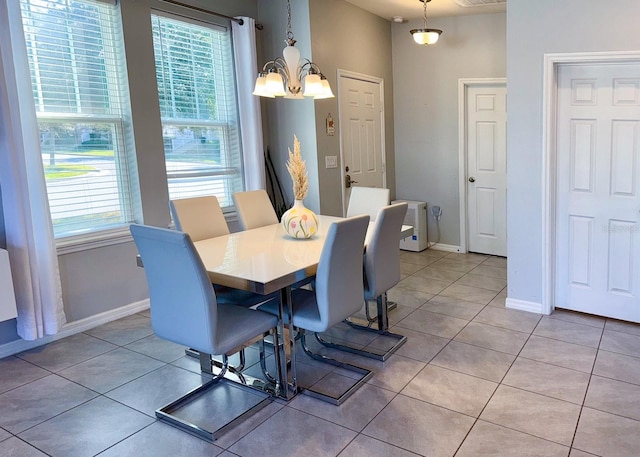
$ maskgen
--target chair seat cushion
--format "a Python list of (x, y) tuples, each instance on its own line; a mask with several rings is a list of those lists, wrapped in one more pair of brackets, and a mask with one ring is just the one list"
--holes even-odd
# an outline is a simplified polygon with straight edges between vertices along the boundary
[[(291, 294), (293, 306), (293, 322), (294, 326), (315, 332), (321, 332), (328, 329), (321, 321), (316, 300), (315, 292), (307, 289), (295, 289)], [(273, 314), (277, 316), (278, 312), (278, 302), (274, 301), (260, 305), (257, 309)], [(284, 323), (288, 325), (288, 316), (284, 315)]]
[(215, 354), (224, 354), (238, 347), (261, 333), (267, 332), (277, 326), (277, 317), (271, 314), (261, 311), (234, 305), (226, 304), (218, 304), (217, 344)]

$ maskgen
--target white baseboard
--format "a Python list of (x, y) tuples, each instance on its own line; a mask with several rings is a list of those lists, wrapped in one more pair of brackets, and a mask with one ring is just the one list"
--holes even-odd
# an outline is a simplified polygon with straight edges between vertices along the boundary
[(145, 299), (137, 302), (76, 321), (64, 325), (60, 331), (54, 335), (48, 335), (40, 339), (32, 341), (28, 341), (20, 339), (1, 345), (0, 346), (0, 359), (27, 350), (82, 332), (106, 323), (149, 309), (149, 299)]
[(449, 252), (460, 252), (460, 247), (458, 246), (451, 245), (439, 243), (437, 243), (433, 245), (428, 248), (430, 249)]
[(543, 309), (542, 303), (532, 302), (510, 298), (507, 298), (505, 302), (505, 307), (507, 308), (524, 311), (531, 312), (539, 314), (544, 314)]

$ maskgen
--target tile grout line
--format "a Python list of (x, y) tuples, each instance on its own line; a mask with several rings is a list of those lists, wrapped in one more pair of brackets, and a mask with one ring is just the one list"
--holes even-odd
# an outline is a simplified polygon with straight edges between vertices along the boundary
[[(573, 450), (573, 447), (577, 433), (580, 422), (585, 405), (584, 404), (586, 400), (591, 382), (593, 375), (593, 370), (595, 369), (595, 365), (597, 358), (598, 352), (596, 352), (596, 356), (591, 370), (587, 384), (578, 416), (574, 430), (571, 442), (571, 447)], [(598, 348), (596, 348), (596, 351), (600, 351), (600, 345), (602, 341), (602, 338), (604, 334), (604, 326), (601, 331), (600, 337), (599, 339)]]

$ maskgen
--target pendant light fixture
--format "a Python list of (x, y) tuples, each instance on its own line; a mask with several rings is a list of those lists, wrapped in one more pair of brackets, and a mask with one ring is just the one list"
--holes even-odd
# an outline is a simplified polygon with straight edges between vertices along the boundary
[(420, 0), (424, 5), (424, 28), (415, 29), (409, 30), (412, 35), (414, 40), (417, 44), (428, 46), (427, 45), (435, 44), (438, 40), (441, 33), (442, 35), (442, 30), (436, 29), (427, 28), (427, 4), (432, 0)]
[(290, 0), (287, 0), (287, 11), (288, 19), (285, 43), (287, 44), (283, 51), (283, 58), (279, 57), (266, 63), (257, 77), (253, 95), (271, 98), (282, 96), (291, 99), (304, 99), (304, 97), (311, 97), (315, 99), (334, 98), (328, 81), (316, 64), (309, 60), (300, 58), (300, 52), (295, 46), (296, 41), (291, 28), (291, 9)]

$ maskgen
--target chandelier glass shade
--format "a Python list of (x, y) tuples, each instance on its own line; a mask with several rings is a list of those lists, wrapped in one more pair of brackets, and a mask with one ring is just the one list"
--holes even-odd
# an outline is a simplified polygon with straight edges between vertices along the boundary
[(426, 13), (427, 3), (432, 0), (421, 0), (424, 4), (424, 27), (410, 30), (414, 40), (417, 44), (424, 45), (428, 45), (435, 44), (438, 40), (441, 34), (442, 34), (442, 30), (436, 29), (427, 28), (427, 17)]
[(271, 98), (280, 97), (291, 99), (303, 99), (307, 97), (316, 99), (333, 98), (334, 96), (328, 81), (315, 63), (307, 59), (301, 59), (300, 52), (295, 46), (296, 41), (291, 30), (291, 11), (290, 0), (287, 0), (287, 10), (288, 16), (287, 37), (285, 41), (287, 45), (283, 50), (283, 56), (267, 62), (259, 73), (255, 85), (253, 95)]

